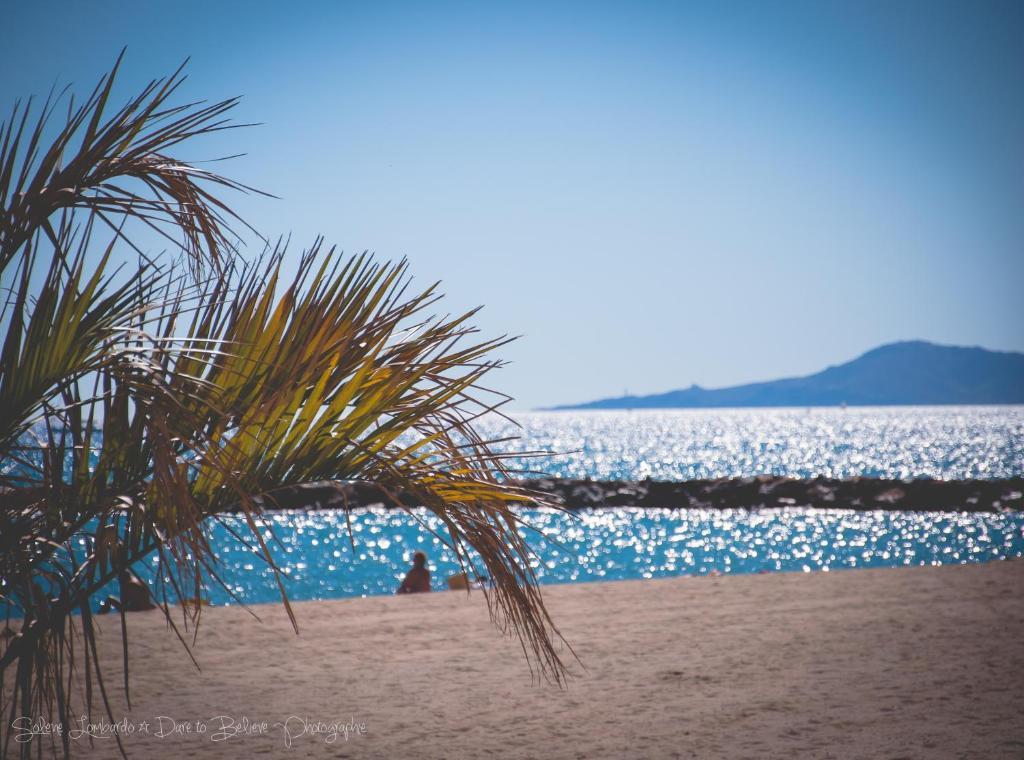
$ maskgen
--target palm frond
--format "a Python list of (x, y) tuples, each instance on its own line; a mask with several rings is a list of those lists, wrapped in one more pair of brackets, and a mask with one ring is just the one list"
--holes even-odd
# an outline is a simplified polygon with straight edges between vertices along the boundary
[(186, 140), (245, 125), (231, 124), (225, 116), (238, 102), (237, 97), (208, 105), (193, 103), (171, 106), (167, 102), (184, 81), (183, 67), (168, 77), (154, 80), (113, 114), (108, 113), (109, 101), (123, 54), (80, 106), (69, 100), (67, 118), (45, 149), (41, 145), (60, 99), (48, 98), (30, 129), (31, 100), (15, 104), (10, 119), (0, 125), (0, 273), (8, 268), (28, 241), (41, 231), (56, 245), (52, 218), (61, 209), (81, 209), (108, 226), (129, 246), (141, 253), (116, 221), (127, 216), (146, 225), (197, 259), (215, 263), (236, 251), (231, 223), (245, 223), (205, 186), (248, 192), (259, 192), (240, 183), (172, 158), (167, 152)]
[[(539, 503), (535, 494), (509, 484), (504, 459), (474, 427), (481, 414), (499, 409), (509, 398), (486, 390), (480, 381), (501, 363), (489, 357), (509, 339), (480, 340), (471, 324), (473, 314), (437, 315), (438, 286), (411, 289), (407, 262), (379, 263), (369, 255), (345, 256), (319, 239), (298, 257), (296, 275), (283, 275), (287, 246), (281, 242), (251, 263), (242, 259), (229, 224), (242, 222), (210, 189), (249, 190), (232, 180), (198, 170), (168, 154), (180, 142), (231, 126), (224, 118), (235, 103), (169, 105), (183, 78), (181, 71), (153, 83), (108, 116), (116, 66), (42, 147), (56, 105), (48, 100), (33, 128), (28, 127), (29, 106), (16, 106), (12, 120), (0, 129), (0, 275), (10, 284), (0, 317), (0, 604), (21, 618), (18, 634), (0, 644), (0, 714), (67, 717), (76, 698), (91, 712), (95, 685), (109, 715), (109, 696), (97, 654), (92, 598), (135, 562), (155, 559), (154, 594), (175, 634), (189, 647), (173, 618), (180, 614), (185, 629), (198, 627), (202, 606), (184, 604), (220, 580), (216, 549), (209, 541), (211, 522), (240, 511), (250, 530), (237, 538), (257, 548), (275, 571), (260, 520), (278, 489), (326, 480), (372, 482), (387, 492), (411, 494), (446, 526), (446, 542), (464, 565), (480, 564), (494, 583), (486, 598), (495, 622), (519, 636), (531, 667), (561, 683), (565, 673), (555, 628), (543, 604), (514, 502)], [(139, 222), (174, 238), (186, 254), (187, 274), (170, 258), (142, 258), (127, 227)], [(11, 733), (0, 727), (0, 753), (10, 750)], [(133, 268), (116, 264), (118, 252), (137, 257)], [(282, 581), (282, 600), (297, 627)], [(64, 755), (72, 751), (66, 733), (61, 739)], [(99, 230), (110, 237), (100, 248)]]

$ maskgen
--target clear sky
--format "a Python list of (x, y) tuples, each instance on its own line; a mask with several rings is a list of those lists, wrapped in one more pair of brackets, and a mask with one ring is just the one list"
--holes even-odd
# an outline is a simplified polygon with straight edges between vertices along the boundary
[(442, 279), (453, 310), (485, 303), (478, 322), (486, 332), (524, 335), (502, 355), (514, 362), (491, 382), (518, 396), (518, 409), (701, 384), (712, 387), (815, 371), (885, 342), (912, 338), (1024, 351), (1024, 2), (855, 2), (559, 3), (113, 2), (0, 1), (0, 102), (6, 110), (17, 95), (45, 95), (55, 80), (84, 92), (128, 45), (121, 95), (192, 56), (184, 96), (194, 99), (245, 95), (237, 117), (264, 125), (191, 147), (190, 160), (247, 152), (221, 169), (282, 199), (241, 199), (237, 205), (261, 231), (305, 243), (319, 233), (351, 252), (370, 249), (387, 258), (408, 256), (418, 283)]

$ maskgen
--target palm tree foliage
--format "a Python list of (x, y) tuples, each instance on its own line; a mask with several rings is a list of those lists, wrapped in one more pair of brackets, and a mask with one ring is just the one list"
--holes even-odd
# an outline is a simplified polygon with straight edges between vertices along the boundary
[[(219, 582), (217, 555), (208, 540), (211, 524), (240, 513), (250, 530), (234, 534), (274, 566), (259, 517), (279, 488), (322, 480), (374, 482), (386, 491), (411, 493), (447, 527), (446, 541), (463, 563), (479, 563), (494, 582), (487, 603), (498, 625), (518, 635), (531, 666), (560, 682), (565, 671), (532, 570), (515, 502), (538, 503), (533, 494), (508, 484), (504, 457), (475, 431), (474, 420), (508, 400), (482, 387), (481, 379), (499, 363), (488, 357), (507, 340), (476, 340), (469, 315), (435, 316), (436, 286), (413, 292), (405, 263), (379, 263), (368, 255), (345, 257), (319, 240), (301, 254), (294, 277), (282, 271), (287, 244), (279, 242), (251, 261), (243, 257), (233, 225), (245, 224), (216, 194), (252, 189), (172, 157), (177, 144), (233, 126), (225, 117), (236, 102), (169, 104), (184, 79), (181, 72), (151, 83), (116, 112), (108, 107), (117, 64), (82, 104), (70, 103), (56, 126), (54, 112), (65, 97), (49, 98), (35, 118), (30, 103), (18, 105), (0, 130), (0, 275), (4, 289), (0, 328), (0, 599), (15, 630), (0, 645), (0, 754), (12, 750), (10, 724), (21, 715), (67, 721), (79, 699), (91, 711), (96, 689), (110, 716), (109, 691), (97, 653), (92, 601), (104, 586), (141, 558), (155, 564), (153, 594), (187, 650), (183, 632), (199, 624), (203, 585)], [(149, 257), (137, 246), (142, 224), (173, 242), (175, 253)], [(285, 608), (298, 628), (279, 577)], [(126, 642), (124, 691), (129, 698)]]

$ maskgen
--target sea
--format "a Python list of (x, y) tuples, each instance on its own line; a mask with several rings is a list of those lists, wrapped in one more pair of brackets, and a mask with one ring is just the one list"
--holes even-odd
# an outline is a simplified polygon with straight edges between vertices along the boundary
[[(607, 479), (681, 479), (759, 475), (963, 479), (991, 479), (1024, 476), (1024, 406), (973, 406), (965, 407), (918, 407), (641, 411), (531, 412), (514, 415), (516, 423), (494, 416), (480, 421), (481, 432), (494, 439), (517, 436), (516, 442), (502, 444), (508, 452), (553, 452), (511, 460), (520, 475)], [(913, 512), (789, 509), (757, 510), (646, 510), (625, 507), (588, 510), (573, 515), (551, 510), (522, 510), (528, 541), (536, 553), (530, 564), (540, 584), (763, 572), (832, 572), (855, 568), (974, 563), (1024, 557), (1024, 513)], [(346, 516), (330, 510), (294, 510), (271, 513), (261, 525), (292, 601), (393, 594), (417, 549), (427, 553), (435, 590), (444, 589), (446, 578), (459, 570), (440, 521), (424, 510), (402, 511), (366, 508)], [(257, 554), (231, 534), (247, 530), (240, 520), (228, 519), (225, 525), (210, 525), (210, 538), (222, 563), (220, 571), (227, 589), (211, 584), (206, 592), (212, 604), (273, 602), (280, 598), (273, 572)]]

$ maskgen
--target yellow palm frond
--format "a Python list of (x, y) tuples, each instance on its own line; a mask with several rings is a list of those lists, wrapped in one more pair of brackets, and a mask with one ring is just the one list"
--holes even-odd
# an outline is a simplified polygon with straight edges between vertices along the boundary
[[(18, 635), (0, 643), (0, 709), (65, 719), (73, 704), (67, 675), (81, 660), (96, 679), (109, 713), (89, 599), (124, 569), (146, 557), (156, 558), (157, 595), (172, 626), (169, 604), (200, 596), (203, 584), (218, 583), (216, 549), (208, 541), (210, 522), (241, 511), (250, 527), (250, 541), (273, 567), (258, 519), (276, 490), (324, 480), (372, 482), (387, 492), (411, 494), (446, 526), (447, 542), (463, 563), (479, 562), (494, 584), (486, 597), (495, 622), (519, 634), (529, 661), (558, 682), (565, 676), (556, 632), (543, 604), (515, 503), (538, 503), (534, 494), (509, 484), (504, 458), (474, 428), (479, 415), (500, 408), (508, 397), (484, 390), (480, 380), (501, 363), (489, 357), (509, 339), (478, 340), (469, 313), (453, 317), (434, 314), (438, 287), (411, 290), (407, 262), (381, 263), (367, 255), (347, 256), (317, 240), (299, 256), (296, 275), (285, 277), (283, 243), (252, 262), (244, 261), (229, 224), (242, 221), (213, 192), (249, 188), (170, 157), (175, 146), (194, 137), (233, 126), (224, 118), (235, 102), (170, 106), (182, 73), (152, 83), (111, 115), (108, 111), (117, 65), (43, 146), (56, 103), (48, 101), (32, 129), (28, 125), (29, 106), (16, 105), (11, 120), (0, 127), (0, 272), (7, 291), (0, 320), (0, 601), (22, 620)], [(167, 257), (147, 258), (126, 271), (115, 262), (140, 253), (128, 229), (138, 222), (176, 241), (189, 263), (184, 274)], [(181, 605), (186, 625), (198, 624), (202, 605)], [(86, 677), (86, 710), (91, 709), (92, 677)], [(86, 646), (74, 647), (76, 629)]]

